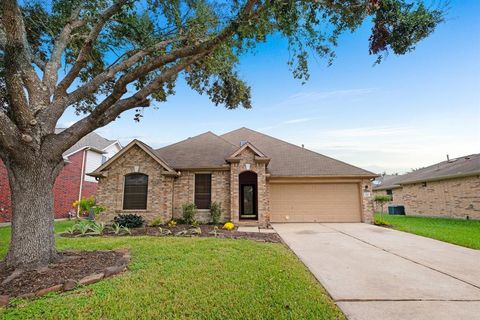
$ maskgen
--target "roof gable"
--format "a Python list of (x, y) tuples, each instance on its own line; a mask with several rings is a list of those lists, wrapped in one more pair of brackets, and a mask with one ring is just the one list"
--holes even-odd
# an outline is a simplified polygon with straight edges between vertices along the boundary
[(230, 154), (229, 158), (233, 158), (238, 156), (241, 152), (247, 148), (248, 148), (257, 156), (262, 157), (266, 157), (266, 155), (264, 154), (258, 149), (249, 142), (246, 142), (231, 155)]
[(373, 177), (377, 176), (376, 174), (315, 152), (247, 128), (241, 128), (221, 135), (221, 137), (232, 143), (237, 145), (242, 141), (248, 141), (260, 149), (271, 158), (268, 169), (272, 176), (282, 176), (289, 177), (302, 176), (306, 177), (311, 176), (352, 176)]
[(156, 154), (152, 148), (140, 141), (135, 139), (117, 153), (93, 172), (88, 175), (95, 176), (102, 176), (101, 172), (107, 168), (131, 149), (135, 146), (139, 147), (146, 153), (150, 156), (158, 163), (167, 171), (171, 174), (176, 174), (175, 170), (172, 169), (168, 163)]
[[(63, 156), (66, 157), (78, 151), (86, 148), (90, 148), (96, 151), (102, 152), (106, 148), (111, 145), (119, 141), (106, 139), (95, 132), (91, 132), (83, 137), (76, 143), (63, 153)], [(54, 130), (57, 134), (63, 131), (64, 129), (58, 128)]]

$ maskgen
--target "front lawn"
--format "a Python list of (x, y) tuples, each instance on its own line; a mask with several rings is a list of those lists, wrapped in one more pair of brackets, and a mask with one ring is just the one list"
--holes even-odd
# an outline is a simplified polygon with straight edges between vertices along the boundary
[[(13, 299), (14, 306), (0, 311), (0, 318), (5, 319), (346, 319), (315, 279), (294, 255), (281, 244), (263, 243), (245, 240), (232, 240), (209, 238), (151, 237), (131, 237), (57, 238), (58, 249), (94, 250), (101, 249), (130, 248), (132, 259), (127, 273), (69, 292), (56, 293), (34, 300)], [(5, 255), (10, 229), (0, 227), (0, 258)], [(71, 222), (56, 223), (56, 231), (64, 230)]]
[[(466, 220), (443, 218), (422, 217), (408, 216), (402, 216), (383, 214), (383, 221), (395, 229), (447, 242), (474, 249), (480, 249), (480, 221), (476, 220)], [(381, 214), (375, 214), (375, 221), (379, 223), (382, 218)]]

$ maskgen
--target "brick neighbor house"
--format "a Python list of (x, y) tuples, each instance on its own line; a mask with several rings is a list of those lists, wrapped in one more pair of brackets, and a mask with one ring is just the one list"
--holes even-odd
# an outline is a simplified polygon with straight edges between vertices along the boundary
[(211, 202), (222, 202), (222, 221), (262, 224), (268, 221), (275, 222), (350, 222), (371, 221), (373, 211), (371, 181), (376, 175), (370, 172), (244, 127), (221, 135), (208, 132), (156, 150), (137, 140), (133, 141), (90, 175), (99, 178), (97, 200), (108, 209), (100, 218), (108, 221), (120, 213), (132, 212), (143, 215), (148, 221), (160, 217), (165, 221), (181, 216), (182, 204), (195, 203), (198, 209), (198, 221), (209, 222), (209, 210)]
[[(115, 140), (108, 140), (94, 132), (87, 135), (64, 153), (63, 156), (67, 164), (62, 170), (56, 180), (54, 187), (54, 210), (55, 218), (63, 218), (68, 217), (68, 213), (73, 210), (72, 203), (82, 197), (87, 197), (96, 194), (97, 186), (97, 181), (92, 177), (85, 174), (93, 171), (119, 151), (121, 147), (120, 143)], [(11, 207), (10, 190), (7, 170), (3, 162), (0, 159), (0, 222), (10, 221)], [(63, 129), (56, 129), (59, 132)]]
[(373, 189), (374, 194), (387, 194), (393, 197), (391, 204), (404, 206), (407, 215), (441, 216), (446, 217), (480, 219), (480, 153), (447, 160), (403, 175), (383, 176), (376, 179)]

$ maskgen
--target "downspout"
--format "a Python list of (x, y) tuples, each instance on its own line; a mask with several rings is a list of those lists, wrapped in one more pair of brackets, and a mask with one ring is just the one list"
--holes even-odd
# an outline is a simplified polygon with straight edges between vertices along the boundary
[[(84, 149), (82, 159), (81, 176), (79, 190), (78, 201), (82, 200), (81, 199), (83, 186), (85, 171), (86, 154), (88, 149)], [(80, 206), (77, 206), (77, 218), (80, 218), (79, 214), (80, 212)]]

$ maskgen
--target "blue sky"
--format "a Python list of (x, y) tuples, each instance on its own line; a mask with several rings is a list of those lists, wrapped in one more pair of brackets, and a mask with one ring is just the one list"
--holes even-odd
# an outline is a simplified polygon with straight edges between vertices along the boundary
[[(245, 126), (321, 153), (376, 172), (403, 172), (444, 160), (447, 154), (454, 157), (480, 152), (480, 23), (477, 16), (480, 11), (480, 0), (451, 1), (446, 23), (440, 25), (433, 35), (418, 45), (415, 51), (405, 56), (390, 55), (382, 64), (373, 67), (374, 57), (368, 55), (369, 24), (354, 33), (342, 36), (333, 66), (327, 68), (326, 61), (313, 57), (310, 64), (311, 78), (305, 85), (294, 79), (286, 64), (288, 54), (285, 41), (279, 37), (273, 37), (265, 44), (260, 45), (254, 54), (241, 57), (240, 74), (252, 87), (253, 109), (227, 110), (220, 106), (215, 107), (206, 96), (200, 96), (180, 81), (174, 95), (156, 109), (145, 110), (141, 123), (134, 123), (132, 112), (127, 112), (118, 120), (96, 131), (111, 139), (119, 139), (124, 145), (135, 137), (154, 147), (160, 147), (209, 130), (219, 134)], [(60, 121), (60, 125), (67, 126), (78, 118), (70, 111)]]

